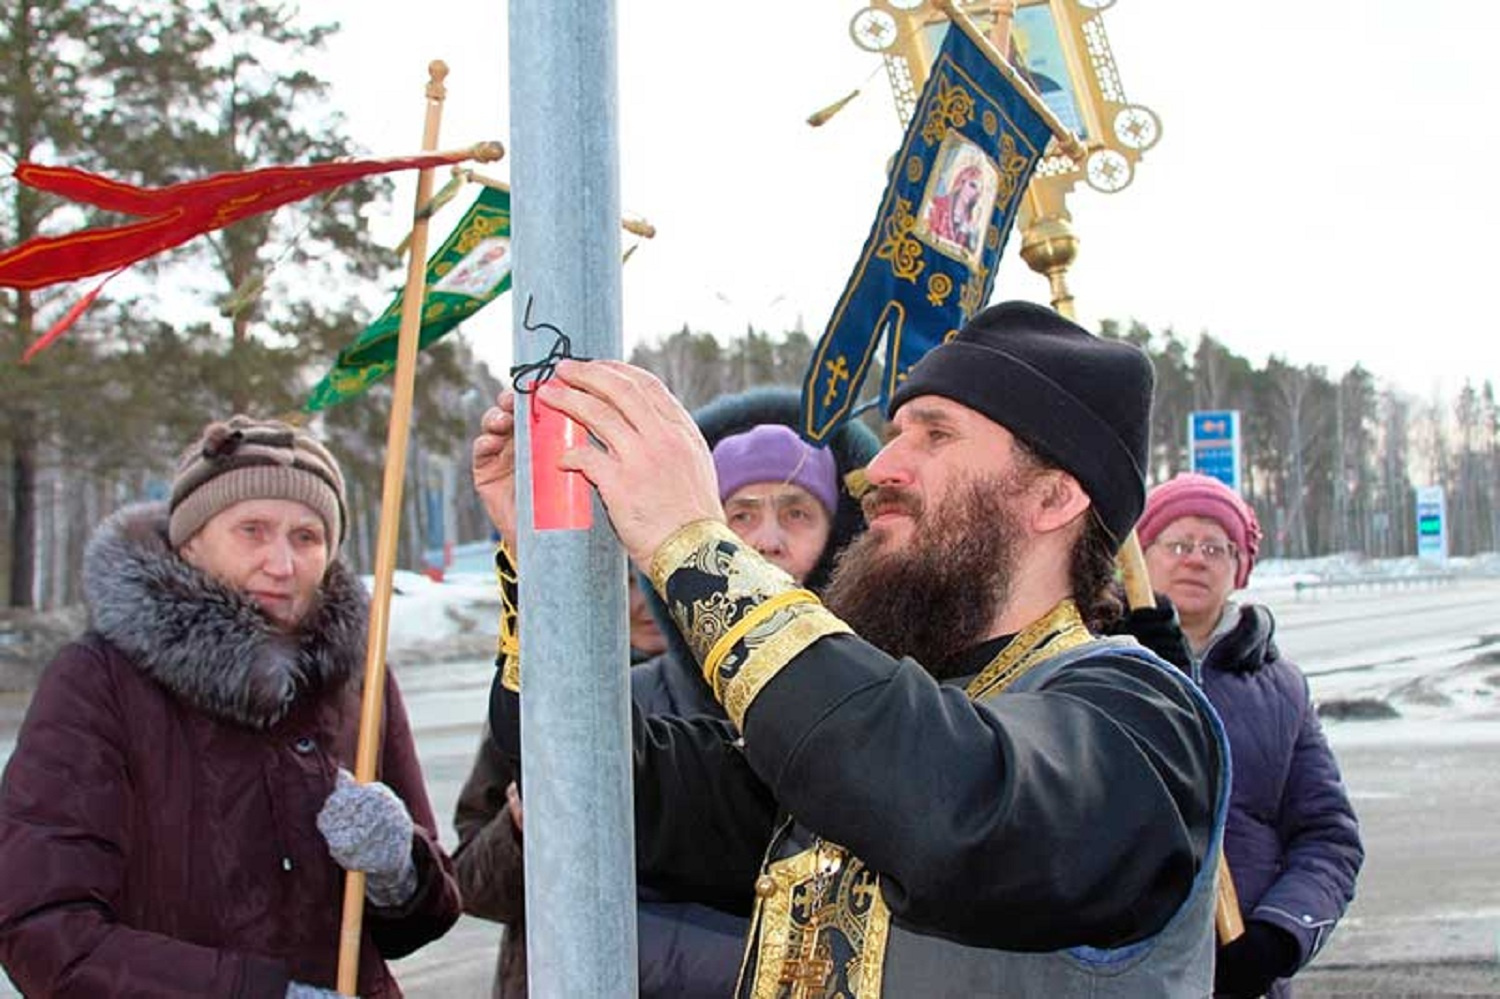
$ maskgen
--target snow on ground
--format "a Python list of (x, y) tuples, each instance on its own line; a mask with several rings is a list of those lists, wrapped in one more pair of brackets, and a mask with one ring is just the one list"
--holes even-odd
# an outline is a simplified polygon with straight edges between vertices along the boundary
[[(440, 581), (419, 573), (402, 570), (395, 573), (388, 619), (388, 654), (390, 661), (403, 665), (419, 665), (492, 656), (496, 644), (499, 599), (494, 570), (482, 571), (466, 568), (461, 571), (445, 573)], [(364, 577), (367, 587), (373, 588), (373, 577)]]
[[(1435, 565), (1412, 558), (1373, 560), (1348, 553), (1303, 560), (1269, 560), (1257, 564), (1249, 587), (1237, 598), (1269, 605), (1278, 618), (1278, 638), (1283, 650), (1308, 673), (1313, 692), (1340, 739), (1373, 730), (1355, 719), (1379, 720), (1380, 715), (1340, 714), (1341, 705), (1384, 705), (1400, 720), (1403, 738), (1452, 740), (1469, 731), (1493, 732), (1500, 715), (1500, 618), (1493, 610), (1500, 595), (1500, 554), (1493, 553)], [(391, 661), (410, 667), (493, 657), (499, 604), (490, 541), (459, 546), (441, 581), (407, 571), (396, 573), (388, 645)], [(1427, 632), (1413, 632), (1411, 624), (1447, 614)], [(1390, 736), (1390, 726), (1373, 726)]]

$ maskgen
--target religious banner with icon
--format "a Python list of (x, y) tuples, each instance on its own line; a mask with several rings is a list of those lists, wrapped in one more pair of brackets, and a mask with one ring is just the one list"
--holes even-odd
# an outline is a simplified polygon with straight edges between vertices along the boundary
[[(426, 348), (510, 288), (511, 273), (510, 232), (510, 191), (486, 185), (449, 236), (428, 261), (418, 349)], [(330, 407), (361, 393), (395, 369), (403, 294), (398, 294), (384, 312), (339, 353), (334, 366), (315, 387), (303, 408), (310, 412)]]
[(979, 310), (989, 299), (998, 262), (1029, 180), (1052, 134), (1048, 124), (963, 30), (949, 30), (908, 126), (869, 238), (809, 364), (802, 389), (802, 436), (820, 443), (850, 416), (882, 340), (884, 367), (879, 402), (883, 409), (911, 366)]

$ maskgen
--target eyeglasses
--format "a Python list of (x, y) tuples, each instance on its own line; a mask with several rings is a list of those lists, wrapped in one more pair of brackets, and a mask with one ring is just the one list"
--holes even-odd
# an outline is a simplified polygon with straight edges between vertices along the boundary
[(1215, 563), (1237, 558), (1238, 552), (1237, 546), (1232, 542), (1177, 540), (1163, 540), (1155, 542), (1174, 558), (1183, 559), (1196, 550), (1206, 562)]

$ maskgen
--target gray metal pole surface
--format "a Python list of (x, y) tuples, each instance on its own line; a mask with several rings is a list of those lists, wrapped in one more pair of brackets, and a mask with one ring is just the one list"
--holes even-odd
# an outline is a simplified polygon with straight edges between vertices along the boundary
[[(629, 667), (624, 556), (595, 495), (591, 528), (534, 531), (529, 397), (521, 396), (518, 407), (523, 776), (529, 995), (548, 999), (637, 995), (633, 802), (629, 744)], [(514, 354), (517, 363), (538, 362), (554, 347), (555, 333), (535, 327), (546, 322), (566, 333), (576, 356), (617, 359), (622, 355), (617, 116), (617, 27), (613, 0), (512, 0), (509, 8)]]

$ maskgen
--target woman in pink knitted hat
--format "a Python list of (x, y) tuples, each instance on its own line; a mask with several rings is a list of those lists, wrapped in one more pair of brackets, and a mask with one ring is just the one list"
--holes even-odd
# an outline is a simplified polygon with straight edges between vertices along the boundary
[[(1225, 848), (1247, 932), (1217, 954), (1215, 996), (1290, 996), (1290, 977), (1319, 951), (1352, 898), (1363, 854), (1357, 822), (1310, 698), (1306, 678), (1294, 663), (1282, 657), (1273, 639), (1275, 621), (1267, 607), (1230, 598), (1249, 581), (1262, 535), (1253, 508), (1218, 479), (1184, 473), (1151, 491), (1136, 529), (1154, 588), (1171, 601), (1130, 613), (1125, 627), (1150, 647), (1194, 673), (1225, 723), (1231, 748), (1232, 788)], [(1180, 616), (1180, 632), (1173, 619), (1171, 604)]]
[(1263, 536), (1254, 511), (1239, 495), (1215, 478), (1186, 472), (1151, 491), (1135, 531), (1147, 555), (1147, 564), (1154, 587), (1170, 597), (1178, 612), (1183, 630), (1197, 656), (1201, 656), (1217, 630), (1232, 627), (1235, 609), (1229, 602), (1230, 593), (1246, 586)]

